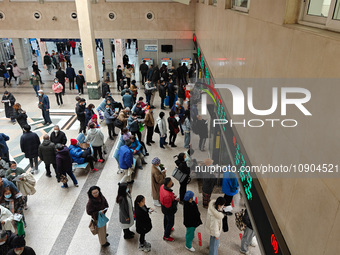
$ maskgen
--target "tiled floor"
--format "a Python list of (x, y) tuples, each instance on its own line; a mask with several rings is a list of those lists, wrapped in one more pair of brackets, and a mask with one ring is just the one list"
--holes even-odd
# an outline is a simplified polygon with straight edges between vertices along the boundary
[[(117, 184), (122, 176), (117, 173), (117, 164), (110, 151), (106, 156), (107, 160), (103, 168), (98, 162), (99, 171), (95, 173), (89, 173), (78, 169), (75, 174), (79, 182), (79, 188), (71, 186), (68, 190), (61, 189), (55, 178), (47, 178), (44, 174), (44, 166), (42, 162), (39, 167), (40, 172), (37, 176), (36, 194), (29, 197), (28, 202), (29, 209), (25, 213), (26, 220), (28, 225), (26, 229), (26, 238), (27, 244), (35, 249), (37, 255), (58, 254), (82, 255), (109, 254), (144, 254), (138, 251), (138, 235), (133, 239), (124, 241), (118, 221), (118, 207), (115, 201), (118, 188)], [(185, 229), (182, 216), (182, 207), (180, 204), (175, 219), (175, 229), (173, 236), (176, 241), (172, 243), (162, 241), (163, 229), (163, 216), (160, 208), (156, 207), (156, 211), (151, 215), (153, 228), (146, 236), (146, 240), (152, 244), (151, 254), (191, 254), (185, 248)], [(109, 210), (107, 215), (110, 220), (108, 227), (108, 240), (112, 245), (103, 250), (99, 244), (97, 237), (92, 235), (88, 228), (90, 218), (85, 211), (87, 199), (87, 189), (94, 184), (100, 186), (109, 203)], [(184, 151), (183, 144), (184, 136), (178, 135), (177, 149), (169, 147), (165, 150), (159, 149), (158, 143), (148, 147), (150, 156), (146, 157), (147, 164), (144, 169), (137, 172), (132, 191), (133, 200), (138, 194), (143, 194), (146, 198), (146, 205), (152, 206), (150, 171), (152, 158), (158, 156), (167, 168), (169, 177), (175, 166), (173, 156)], [(27, 112), (30, 118), (29, 122), (40, 121), (41, 113), (37, 106), (37, 98), (27, 81), (25, 85), (18, 88), (9, 89)], [(61, 108), (57, 108), (54, 96), (48, 83), (43, 86), (51, 102), (52, 108), (55, 113), (52, 117), (53, 123), (61, 125), (71, 118), (75, 105), (74, 97), (76, 93), (67, 89), (64, 98), (65, 105)], [(236, 228), (233, 215), (229, 219), (229, 232), (221, 234), (219, 254), (226, 254), (230, 255), (239, 254), (240, 240), (240, 231)], [(26, 168), (28, 161), (19, 157), (21, 152), (18, 144), (21, 133), (19, 125), (13, 125), (4, 118), (3, 110), (0, 114), (1, 132), (8, 134), (11, 138), (9, 144), (11, 155), (16, 156), (21, 166)], [(196, 249), (196, 254), (208, 254), (209, 238), (202, 225), (197, 229), (193, 245)], [(194, 179), (188, 186), (188, 190), (192, 190), (198, 198), (202, 221), (205, 223), (206, 211), (202, 206), (202, 194), (199, 193), (197, 181)], [(69, 139), (77, 136), (77, 129), (78, 121), (72, 127), (64, 131)], [(101, 127), (109, 147), (113, 146), (113, 142), (108, 140), (107, 127), (103, 123)], [(39, 136), (50, 132), (48, 128), (41, 129), (41, 124), (37, 124), (33, 127), (38, 130)], [(234, 201), (236, 212), (243, 203), (239, 195), (236, 195)], [(81, 67), (82, 63), (80, 57), (74, 56), (73, 64), (76, 69)], [(159, 99), (156, 95), (155, 100), (156, 109), (154, 115), (158, 117), (159, 109)], [(199, 247), (197, 236), (198, 231), (202, 234), (203, 245)], [(250, 247), (251, 254), (260, 254), (258, 247), (254, 248)], [(209, 156), (197, 150), (196, 156), (201, 158)], [(192, 137), (193, 148), (197, 149), (197, 137)], [(179, 185), (175, 180), (174, 192), (178, 195)], [(91, 101), (87, 102), (97, 105), (102, 101)], [(120, 100), (120, 95), (114, 93), (115, 99)], [(158, 142), (158, 135), (155, 133), (154, 140)], [(213, 194), (212, 198), (216, 198), (220, 194)], [(48, 80), (45, 73), (43, 79)], [(0, 88), (0, 94), (5, 90)], [(112, 83), (110, 87), (116, 87)], [(131, 230), (135, 232), (135, 226)]]

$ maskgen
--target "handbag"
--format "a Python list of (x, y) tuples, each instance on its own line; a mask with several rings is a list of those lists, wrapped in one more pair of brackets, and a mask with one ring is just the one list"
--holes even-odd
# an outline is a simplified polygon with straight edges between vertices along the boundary
[(17, 235), (20, 236), (25, 236), (25, 232), (23, 220), (22, 219), (18, 222), (16, 222), (17, 228)]
[(68, 180), (66, 176), (67, 175), (62, 174), (60, 177), (60, 182), (62, 182), (64, 184), (68, 182)]
[(4, 73), (4, 78), (7, 79), (10, 77), (8, 73), (6, 73), (8, 72)]
[(155, 128), (154, 132), (160, 134), (160, 130), (158, 124), (157, 124)]
[(98, 218), (97, 227), (99, 228), (104, 227), (109, 220), (104, 213), (98, 213)]
[(172, 175), (173, 177), (181, 183), (184, 181), (184, 180), (188, 175), (184, 173), (179, 169), (176, 167), (173, 172)]
[(98, 234), (98, 228), (96, 222), (95, 224), (95, 220), (91, 219), (89, 226), (89, 228), (92, 234), (94, 235)]

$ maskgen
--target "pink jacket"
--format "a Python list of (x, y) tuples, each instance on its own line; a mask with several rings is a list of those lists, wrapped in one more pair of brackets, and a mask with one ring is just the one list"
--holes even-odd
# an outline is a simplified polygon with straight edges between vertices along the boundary
[(58, 83), (54, 83), (52, 86), (53, 91), (56, 93), (61, 93), (63, 91), (63, 87), (62, 84)]

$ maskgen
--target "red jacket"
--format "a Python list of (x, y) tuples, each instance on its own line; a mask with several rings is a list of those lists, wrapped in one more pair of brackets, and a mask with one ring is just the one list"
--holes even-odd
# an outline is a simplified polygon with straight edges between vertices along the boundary
[(70, 41), (70, 44), (72, 48), (75, 48), (76, 46), (76, 42), (74, 41)]
[(165, 214), (175, 214), (177, 210), (177, 202), (173, 193), (172, 190), (166, 187), (164, 187), (164, 184), (163, 184), (160, 189), (160, 202), (162, 206), (162, 212)]

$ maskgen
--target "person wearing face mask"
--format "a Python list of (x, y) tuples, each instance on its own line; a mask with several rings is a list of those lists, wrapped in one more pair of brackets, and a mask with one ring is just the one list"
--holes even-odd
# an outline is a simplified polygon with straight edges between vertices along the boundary
[(215, 200), (211, 200), (209, 204), (205, 228), (207, 232), (210, 236), (209, 253), (209, 255), (218, 255), (218, 250), (220, 238), (220, 233), (221, 235), (223, 225), (222, 222), (223, 217), (224, 219), (223, 209), (224, 205), (226, 202), (224, 198), (223, 197), (219, 197)]
[(10, 231), (0, 230), (0, 254), (7, 254), (12, 247), (11, 243), (13, 238), (16, 236)]
[[(20, 214), (24, 216), (24, 212), (25, 202), (22, 194), (17, 192), (12, 188), (7, 186), (4, 190), (2, 195), (0, 199), (0, 204), (7, 209), (14, 215), (15, 213)], [(13, 223), (16, 229), (16, 222), (14, 221)], [(23, 221), (25, 222), (24, 218), (23, 216)]]
[(38, 152), (40, 159), (45, 163), (46, 175), (48, 177), (52, 177), (50, 167), (51, 169), (51, 163), (55, 171), (56, 177), (58, 180), (58, 175), (56, 169), (56, 154), (55, 145), (54, 143), (50, 141), (50, 139), (49, 135), (45, 134), (43, 137), (43, 141), (42, 144), (39, 145)]
[(86, 107), (85, 112), (85, 125), (88, 126), (89, 122), (92, 118), (95, 113), (94, 113), (93, 109), (95, 108), (94, 104), (90, 104)]
[(67, 141), (67, 138), (64, 132), (60, 130), (59, 126), (57, 125), (55, 125), (53, 131), (50, 136), (50, 141), (56, 145), (57, 144), (59, 144), (66, 145)]
[(63, 105), (62, 95), (63, 89), (63, 85), (60, 83), (59, 83), (57, 78), (55, 78), (53, 83), (52, 88), (55, 93), (56, 98), (58, 106)]
[[(21, 151), (25, 153), (25, 157), (29, 159), (30, 162), (31, 172), (33, 175), (35, 170), (36, 174), (38, 171), (38, 149), (40, 144), (40, 140), (39, 136), (35, 133), (31, 131), (31, 125), (27, 125), (23, 127), (24, 132), (21, 137), (20, 139), (20, 143)], [(34, 164), (34, 170), (33, 167), (33, 162)]]
[(6, 231), (10, 231), (14, 233), (15, 231), (15, 229), (12, 223), (12, 222), (14, 218), (12, 213), (6, 208), (1, 205), (0, 206), (0, 217), (1, 229)]
[(17, 167), (17, 166), (16, 162), (12, 161), (10, 161), (9, 164), (10, 169), (8, 171), (7, 169), (6, 175), (6, 179), (7, 179), (12, 182), (16, 185), (16, 182), (12, 180), (19, 175), (23, 174), (24, 173), (26, 172), (21, 168)]
[(155, 107), (151, 105), (145, 116), (144, 122), (146, 127), (147, 127), (147, 139), (146, 141), (148, 146), (151, 146), (151, 143), (155, 143), (156, 142), (152, 140), (152, 138), (154, 131), (154, 127), (155, 123), (153, 115), (153, 109), (155, 109)]
[(39, 98), (39, 102), (38, 106), (42, 111), (42, 115), (44, 119), (44, 121), (43, 125), (48, 125), (52, 124), (52, 122), (50, 118), (50, 111), (49, 113), (50, 105), (48, 96), (44, 94), (43, 90), (39, 90), (38, 92)]
[(40, 88), (39, 87), (40, 76), (38, 75), (33, 71), (31, 77), (30, 76), (31, 85), (33, 85), (33, 88), (36, 93), (37, 97), (39, 96), (38, 92)]
[(12, 123), (15, 124), (16, 121), (13, 112), (13, 107), (15, 103), (16, 100), (14, 96), (10, 92), (6, 91), (5, 91), (1, 102), (4, 103), (5, 113), (6, 118), (10, 118)]
[[(89, 198), (88, 202), (86, 206), (86, 210), (87, 214), (91, 216), (92, 220), (96, 223), (97, 223), (99, 214), (104, 214), (106, 213), (109, 206), (107, 201), (106, 199), (101, 192), (101, 189), (97, 186), (92, 186), (87, 193), (88, 193), (88, 198)], [(111, 243), (107, 242), (107, 237), (108, 235), (106, 231), (106, 225), (98, 229), (98, 235), (99, 241), (102, 246), (102, 247), (106, 247), (110, 245), (110, 244)]]
[(13, 248), (6, 254), (9, 255), (36, 255), (35, 251), (30, 247), (26, 246), (26, 244), (25, 240), (23, 236), (15, 236), (12, 241), (11, 244)]
[(183, 135), (184, 135), (183, 129), (182, 126), (182, 120), (184, 116), (185, 112), (184, 108), (181, 104), (180, 101), (176, 101), (175, 105), (171, 108), (171, 111), (174, 111), (177, 118), (178, 116), (179, 118), (179, 124), (182, 136)]
[(130, 239), (134, 237), (135, 233), (129, 230), (131, 229), (128, 229), (134, 225), (133, 205), (131, 196), (129, 188), (127, 183), (119, 183), (118, 193), (116, 199), (116, 203), (119, 204), (119, 220), (124, 233), (124, 239)]
[(177, 167), (182, 173), (187, 174), (187, 177), (180, 183), (180, 187), (179, 191), (180, 195), (180, 204), (183, 204), (184, 197), (187, 189), (187, 185), (190, 177), (190, 169), (187, 165), (186, 162), (187, 158), (184, 152), (179, 154), (180, 155), (174, 156), (178, 158), (177, 159), (174, 163), (178, 166)]
[(86, 134), (86, 121), (85, 112), (86, 114), (85, 107), (86, 103), (84, 98), (81, 98), (79, 101), (79, 102), (76, 107), (76, 110), (77, 118), (80, 122), (80, 126), (79, 133), (84, 132), (82, 133)]
[(174, 195), (172, 188), (174, 184), (173, 185), (172, 178), (168, 177), (164, 179), (164, 184), (161, 186), (160, 191), (160, 200), (162, 212), (164, 215), (164, 231), (163, 240), (171, 242), (175, 241), (174, 240), (170, 235), (173, 230), (174, 222), (175, 218), (175, 214), (177, 211), (177, 206), (179, 199), (179, 198)]
[(105, 109), (104, 116), (105, 122), (108, 128), (109, 137), (112, 141), (114, 139), (113, 137), (118, 135), (115, 133), (115, 129), (114, 122), (117, 118), (117, 114), (111, 109), (109, 104), (107, 104), (105, 105)]

